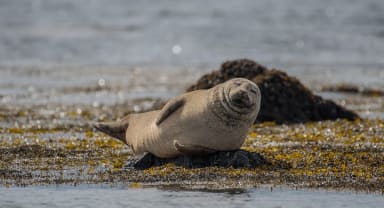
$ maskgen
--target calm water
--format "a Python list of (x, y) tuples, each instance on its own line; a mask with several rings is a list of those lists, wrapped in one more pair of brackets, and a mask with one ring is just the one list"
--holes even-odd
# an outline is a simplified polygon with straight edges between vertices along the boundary
[(384, 61), (384, 2), (380, 0), (326, 0), (322, 1), (312, 0), (250, 0), (228, 1), (213, 0), (208, 3), (203, 0), (188, 1), (184, 0), (167, 0), (160, 3), (144, 0), (140, 1), (130, 0), (111, 0), (107, 2), (100, 0), (33, 0), (0, 0), (0, 64), (58, 64), (155, 65), (176, 65), (180, 66), (201, 65), (216, 65), (227, 58), (250, 57), (266, 64), (305, 67), (307, 65), (330, 68), (336, 67), (346, 69), (351, 67), (383, 69)]
[(111, 208), (120, 207), (219, 207), (259, 207), (304, 208), (314, 208), (329, 207), (336, 208), (341, 207), (358, 208), (362, 207), (367, 208), (378, 208), (383, 206), (384, 202), (384, 197), (381, 195), (371, 195), (346, 192), (320, 191), (298, 191), (287, 189), (274, 189), (271, 193), (270, 189), (265, 188), (249, 190), (242, 193), (223, 193), (197, 192), (185, 191), (181, 192), (153, 189), (132, 189), (124, 187), (94, 186), (83, 185), (75, 188), (70, 186), (25, 188), (16, 188), (0, 189), (0, 207), (51, 207), (107, 207)]
[[(152, 1), (110, 0), (54, 0), (0, 0), (0, 102), (6, 104), (39, 104), (56, 103), (89, 105), (95, 103), (113, 104), (135, 98), (150, 97), (169, 98), (181, 92), (203, 74), (217, 68), (224, 60), (247, 57), (258, 61), (266, 66), (282, 68), (292, 75), (296, 76), (310, 87), (328, 83), (352, 83), (384, 89), (384, 0), (321, 0), (249, 0), (229, 1), (213, 0), (208, 2), (201, 0), (167, 0), (157, 4)], [(100, 81), (109, 87), (110, 91), (96, 94), (78, 88), (91, 88), (98, 85)]]

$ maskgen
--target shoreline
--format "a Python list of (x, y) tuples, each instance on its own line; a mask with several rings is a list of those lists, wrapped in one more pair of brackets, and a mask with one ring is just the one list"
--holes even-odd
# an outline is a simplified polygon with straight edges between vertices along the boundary
[[(305, 124), (278, 125), (270, 122), (256, 124), (250, 133), (242, 149), (262, 154), (270, 163), (253, 169), (241, 169), (210, 167), (190, 169), (169, 164), (144, 170), (126, 170), (122, 169), (127, 160), (134, 157), (128, 147), (116, 140), (109, 138), (86, 127), (73, 127), (68, 134), (67, 129), (28, 129), (18, 130), (14, 128), (3, 129), (0, 131), (14, 138), (9, 141), (0, 143), (0, 155), (2, 159), (0, 166), (0, 186), (4, 187), (61, 184), (104, 184), (126, 183), (140, 187), (152, 186), (157, 187), (167, 185), (194, 189), (194, 184), (203, 189), (212, 190), (226, 188), (250, 188), (262, 185), (286, 186), (294, 188), (323, 188), (335, 190), (349, 190), (362, 192), (379, 193), (384, 193), (384, 154), (384, 141), (379, 138), (384, 138), (384, 120), (363, 119), (355, 121), (348, 121), (342, 120), (334, 121), (312, 122)], [(68, 139), (64, 133), (72, 136)]]

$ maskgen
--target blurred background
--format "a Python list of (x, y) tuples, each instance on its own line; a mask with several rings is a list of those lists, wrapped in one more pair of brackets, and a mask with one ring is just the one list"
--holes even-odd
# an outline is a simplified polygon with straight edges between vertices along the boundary
[[(63, 102), (88, 104), (94, 102), (112, 103), (138, 97), (169, 97), (181, 92), (203, 74), (218, 68), (224, 60), (240, 58), (250, 58), (270, 68), (279, 68), (297, 77), (312, 88), (329, 83), (349, 83), (384, 88), (384, 0), (322, 0), (248, 0), (228, 1), (214, 0), (208, 1), (196, 0), (192, 1), (180, 0), (149, 1), (111, 0), (0, 0), (0, 95), (3, 103), (34, 103)], [(89, 92), (99, 87), (116, 93), (111, 94), (98, 92), (98, 96)]]

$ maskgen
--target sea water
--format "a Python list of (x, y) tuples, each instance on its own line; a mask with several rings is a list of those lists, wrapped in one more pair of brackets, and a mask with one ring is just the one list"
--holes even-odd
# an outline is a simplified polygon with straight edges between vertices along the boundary
[(285, 188), (259, 188), (234, 192), (229, 191), (217, 192), (191, 191), (183, 191), (161, 190), (154, 188), (134, 189), (123, 186), (95, 185), (81, 185), (76, 187), (61, 185), (59, 186), (29, 187), (25, 188), (4, 188), (0, 189), (0, 207), (16, 207), (20, 208), (45, 207), (49, 208), (58, 207), (106, 207), (110, 208), (125, 207), (152, 207), (156, 208), (163, 207), (243, 207), (294, 208), (319, 208), (328, 207), (337, 208), (341, 207), (358, 208), (362, 207), (369, 208), (378, 208), (384, 206), (384, 198), (382, 195), (350, 192), (341, 192), (321, 190), (296, 190)]

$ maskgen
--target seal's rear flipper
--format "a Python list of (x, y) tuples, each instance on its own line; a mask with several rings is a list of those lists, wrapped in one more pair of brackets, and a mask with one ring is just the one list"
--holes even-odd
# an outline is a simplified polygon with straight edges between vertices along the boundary
[(218, 151), (216, 150), (198, 145), (185, 144), (181, 144), (176, 140), (174, 140), (174, 147), (181, 153), (185, 155), (195, 155), (208, 154), (213, 153)]
[(126, 143), (126, 131), (129, 125), (128, 120), (129, 119), (122, 119), (124, 120), (114, 122), (110, 122), (98, 123), (94, 124), (94, 127), (98, 130), (123, 142)]

